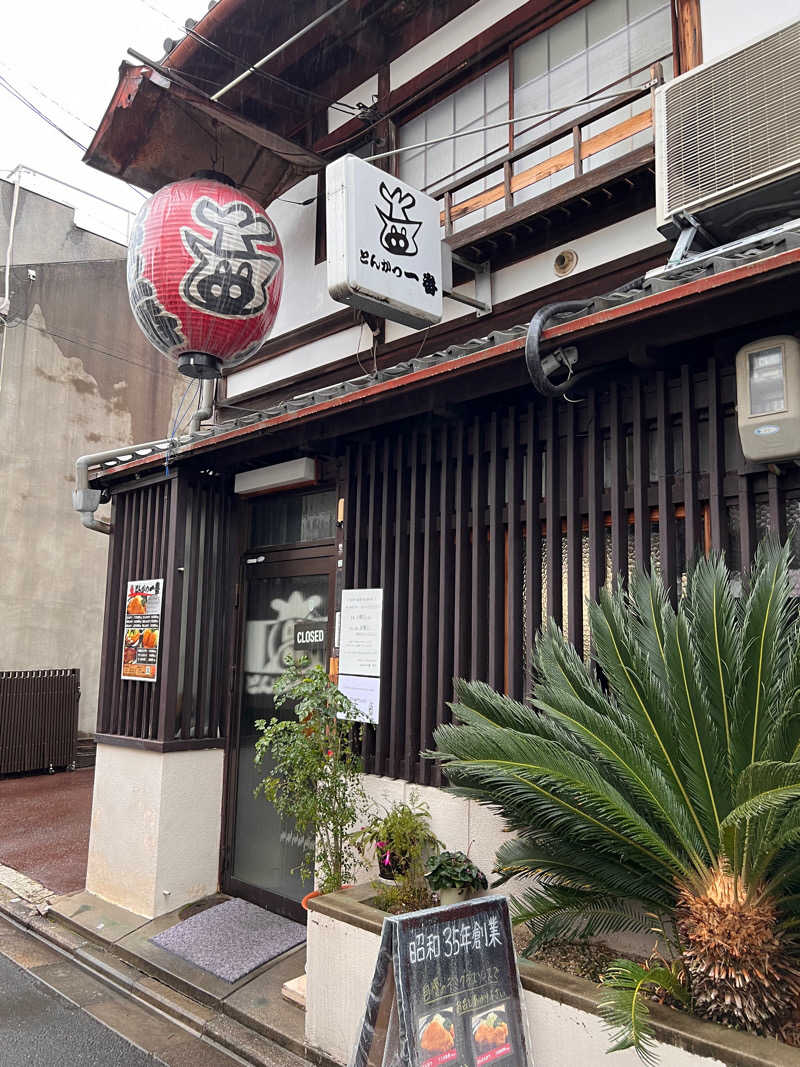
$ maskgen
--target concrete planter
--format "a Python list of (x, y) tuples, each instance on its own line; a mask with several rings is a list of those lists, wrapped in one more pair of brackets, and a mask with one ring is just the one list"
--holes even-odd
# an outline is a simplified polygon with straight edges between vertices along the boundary
[[(345, 1065), (357, 1037), (380, 942), (383, 913), (366, 903), (376, 893), (371, 885), (361, 885), (339, 893), (322, 896), (310, 901), (308, 920), (306, 1041), (309, 1047), (331, 1060)], [(640, 1067), (641, 1062), (631, 1049), (607, 1058), (608, 1036), (597, 1013), (598, 991), (594, 984), (538, 964), (520, 961), (520, 970), (534, 1053), (534, 1067), (552, 1067), (557, 1064), (580, 1064), (584, 1067)], [(800, 1051), (777, 1042), (730, 1030), (653, 1004), (651, 1010), (661, 1067), (800, 1067)]]

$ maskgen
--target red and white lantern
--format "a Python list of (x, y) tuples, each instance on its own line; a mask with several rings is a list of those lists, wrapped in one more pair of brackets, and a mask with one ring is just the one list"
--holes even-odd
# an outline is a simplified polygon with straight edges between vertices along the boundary
[(277, 232), (263, 209), (250, 197), (230, 185), (208, 177), (197, 177), (164, 186), (143, 205), (135, 220), (128, 251), (127, 276), (130, 304), (137, 323), (156, 349), (177, 362), (179, 370), (192, 378), (219, 378), (222, 364), (233, 368), (253, 355), (268, 337), (279, 309), (283, 278), (283, 252)]

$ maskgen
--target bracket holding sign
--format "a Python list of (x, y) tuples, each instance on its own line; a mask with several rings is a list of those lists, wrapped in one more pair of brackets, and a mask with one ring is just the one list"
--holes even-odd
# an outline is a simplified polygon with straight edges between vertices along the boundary
[(451, 907), (430, 909), (384, 920), (381, 942), (360, 1035), (348, 1067), (482, 1067), (496, 1063), (501, 1067), (533, 1067), (532, 1051), (527, 1029), (506, 897), (492, 896)]

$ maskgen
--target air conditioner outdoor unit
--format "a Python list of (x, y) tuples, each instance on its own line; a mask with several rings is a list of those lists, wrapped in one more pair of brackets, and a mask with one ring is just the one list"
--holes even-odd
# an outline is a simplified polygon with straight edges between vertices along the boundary
[(800, 216), (800, 20), (764, 37), (735, 52), (702, 65), (656, 89), (655, 104), (656, 184), (657, 226), (664, 235), (674, 238), (692, 215), (716, 244), (762, 230)]

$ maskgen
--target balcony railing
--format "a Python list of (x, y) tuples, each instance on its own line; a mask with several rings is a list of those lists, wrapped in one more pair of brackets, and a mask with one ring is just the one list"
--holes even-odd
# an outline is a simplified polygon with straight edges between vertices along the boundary
[[(649, 80), (639, 87), (617, 94), (614, 98), (564, 123), (531, 141), (441, 187), (431, 194), (442, 200), (441, 220), (446, 238), (454, 234), (454, 224), (498, 202), (507, 210), (515, 206), (515, 196), (548, 178), (571, 169), (573, 179), (580, 177), (588, 169), (587, 163), (600, 153), (652, 128), (653, 118), (652, 106), (628, 116), (603, 131), (587, 136), (587, 128), (601, 120), (623, 112), (636, 102), (652, 96), (654, 89), (665, 80), (660, 60), (649, 67)], [(545, 159), (519, 170), (526, 159), (566, 138), (570, 139), (570, 146)], [(502, 174), (502, 179), (485, 190), (460, 199), (459, 195), (475, 183)]]

